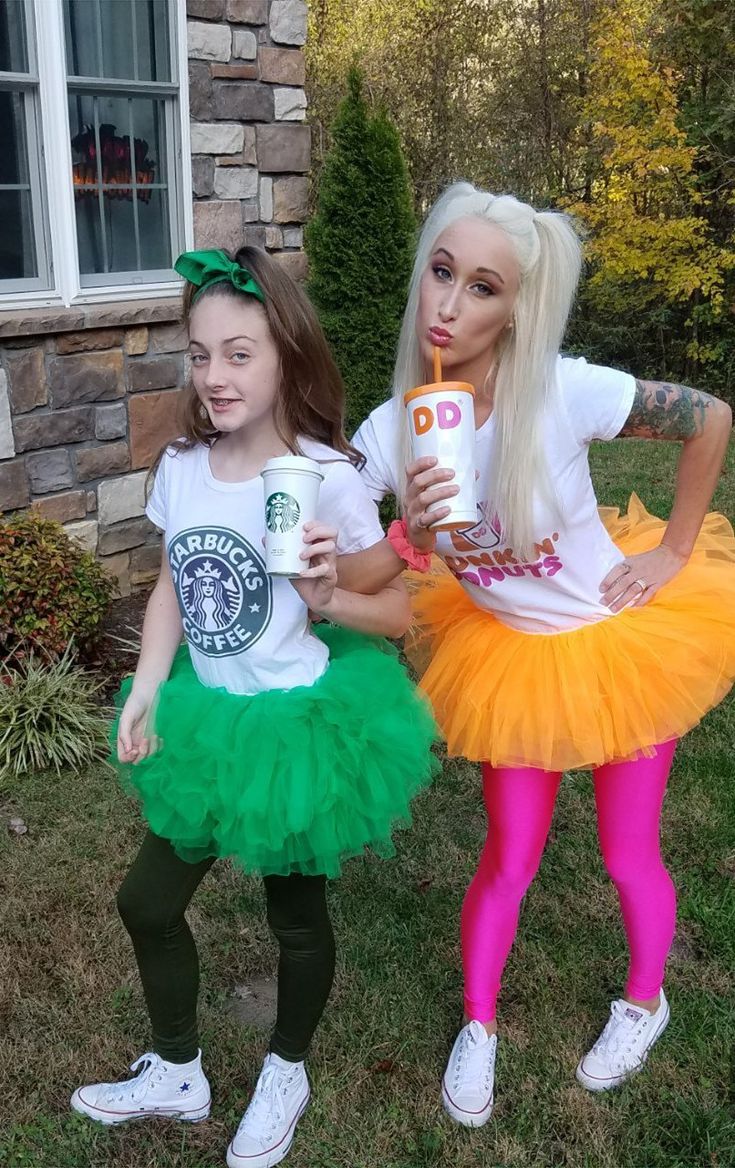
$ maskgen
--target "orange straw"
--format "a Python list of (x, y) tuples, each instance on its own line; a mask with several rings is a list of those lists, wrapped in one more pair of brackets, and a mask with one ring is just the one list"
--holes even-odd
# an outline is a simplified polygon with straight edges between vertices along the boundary
[(434, 382), (438, 383), (442, 381), (442, 373), (441, 356), (439, 347), (435, 346), (433, 348), (433, 370)]

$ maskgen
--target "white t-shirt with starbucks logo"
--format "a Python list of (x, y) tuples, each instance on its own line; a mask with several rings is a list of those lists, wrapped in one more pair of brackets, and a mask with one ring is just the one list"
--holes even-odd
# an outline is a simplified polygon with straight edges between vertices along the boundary
[[(307, 608), (288, 579), (268, 576), (265, 571), (263, 545), (265, 526), (263, 480), (259, 475), (242, 483), (218, 481), (211, 472), (208, 449), (202, 445), (183, 452), (169, 446), (159, 465), (145, 513), (162, 532), (194, 669), (204, 686), (225, 688), (232, 693), (246, 694), (313, 684), (327, 669), (329, 651), (311, 631)], [(300, 439), (302, 454), (319, 462), (325, 477), (319, 492), (318, 518), (338, 528), (338, 553), (343, 554), (366, 549), (383, 538), (376, 508), (360, 475), (344, 456), (312, 440)]]
[[(627, 419), (633, 403), (635, 380), (631, 375), (611, 368), (589, 365), (585, 359), (558, 358), (555, 383), (543, 421), (543, 443), (558, 504), (558, 513), (537, 497), (534, 506), (534, 537), (537, 554), (526, 562), (507, 543), (487, 491), (495, 425), (493, 414), (476, 432), (475, 467), (478, 473), (478, 522), (463, 531), (437, 534), (436, 550), (476, 604), (490, 611), (503, 623), (529, 633), (551, 633), (568, 630), (612, 616), (601, 602), (599, 584), (622, 557), (601, 522), (588, 464), (588, 445), (594, 439), (609, 440), (618, 434)], [(393, 398), (374, 410), (358, 430), (352, 442), (368, 459), (361, 474), (376, 501), (398, 490), (405, 469), (399, 465), (399, 408)]]

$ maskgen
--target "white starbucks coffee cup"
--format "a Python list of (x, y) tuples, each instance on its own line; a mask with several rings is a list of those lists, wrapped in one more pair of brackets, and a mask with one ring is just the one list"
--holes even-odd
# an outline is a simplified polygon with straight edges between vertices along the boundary
[(317, 462), (303, 456), (287, 455), (268, 460), (261, 473), (264, 482), (266, 571), (273, 576), (296, 577), (309, 566), (308, 561), (300, 559), (300, 553), (304, 550), (303, 533), (304, 524), (316, 519), (319, 488), (324, 476)]
[(429, 525), (431, 530), (452, 530), (474, 525), (477, 519), (475, 455), (474, 387), (468, 383), (456, 382), (438, 382), (413, 388), (404, 395), (413, 459), (429, 456), (437, 458), (437, 467), (454, 470), (453, 484), (459, 486), (459, 492), (452, 498), (430, 504), (426, 511), (430, 512), (449, 506), (450, 514), (440, 521)]

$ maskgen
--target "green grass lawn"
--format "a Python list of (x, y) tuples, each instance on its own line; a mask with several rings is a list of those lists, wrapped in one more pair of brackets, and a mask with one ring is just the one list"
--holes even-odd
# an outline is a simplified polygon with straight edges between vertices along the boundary
[[(576, 1061), (606, 1019), (609, 1000), (620, 992), (627, 962), (616, 900), (597, 853), (590, 775), (566, 776), (541, 872), (526, 900), (519, 937), (507, 969), (501, 1001), (496, 1111), (487, 1127), (473, 1132), (456, 1127), (439, 1108), (439, 1079), (460, 1018), (459, 908), (485, 832), (477, 767), (449, 761), (434, 789), (417, 800), (414, 828), (401, 836), (395, 861), (354, 860), (330, 892), (340, 956), (336, 986), (309, 1060), (314, 1094), (287, 1162), (293, 1168), (700, 1168), (729, 1168), (735, 1163), (731, 1084), (735, 1012), (735, 827), (733, 813), (735, 703), (727, 700), (681, 745), (664, 814), (665, 853), (680, 895), (679, 927), (667, 982), (673, 1020), (643, 1074), (619, 1092), (600, 1098), (589, 1095), (573, 1080)], [(101, 766), (81, 775), (35, 776), (0, 798), (3, 825), (17, 813), (30, 827), (22, 838), (0, 832), (0, 1164), (13, 1168), (203, 1168), (220, 1164), (265, 1051), (266, 1031), (240, 1023), (233, 1015), (233, 988), (273, 976), (275, 953), (266, 926), (260, 885), (218, 864), (196, 897), (190, 915), (200, 943), (202, 966), (201, 1022), (214, 1103), (211, 1121), (192, 1128), (165, 1122), (104, 1130), (68, 1112), (68, 1096), (81, 1081), (119, 1077), (148, 1043), (146, 1018), (130, 946), (114, 910), (114, 894), (143, 832), (134, 808)], [(592, 451), (600, 501), (623, 505), (632, 487), (660, 514), (670, 506), (676, 450), (662, 445), (618, 442)], [(731, 516), (735, 510), (735, 453), (732, 449), (715, 504)]]

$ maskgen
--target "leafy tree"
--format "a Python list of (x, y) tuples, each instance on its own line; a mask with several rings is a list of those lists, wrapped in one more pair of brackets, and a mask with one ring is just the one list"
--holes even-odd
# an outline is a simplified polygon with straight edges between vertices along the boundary
[(594, 28), (593, 54), (585, 112), (591, 124), (593, 143), (599, 154), (599, 171), (592, 185), (590, 201), (571, 202), (570, 209), (592, 230), (586, 251), (592, 268), (585, 292), (587, 302), (603, 320), (641, 320), (641, 314), (658, 314), (659, 341), (665, 332), (678, 331), (686, 346), (682, 357), (691, 369), (716, 356), (699, 332), (706, 313), (711, 322), (723, 314), (725, 277), (735, 258), (730, 250), (719, 246), (702, 211), (703, 201), (695, 169), (698, 148), (688, 143), (680, 124), (673, 69), (653, 61), (650, 49), (651, 23), (658, 7), (653, 0), (620, 0), (603, 11)]
[(306, 245), (310, 263), (309, 290), (348, 389), (347, 425), (352, 430), (383, 399), (388, 391), (413, 257), (415, 226), (407, 174), (396, 130), (382, 108), (371, 110), (364, 98), (359, 70), (350, 70), (347, 91), (332, 128), (332, 145), (321, 172), (316, 213), (307, 228)]
[(735, 301), (735, 4), (730, 0), (313, 0), (306, 51), (310, 119), (315, 129), (315, 177), (329, 146), (331, 124), (349, 62), (359, 59), (366, 93), (389, 110), (400, 135), (417, 209), (422, 214), (447, 182), (464, 178), (496, 191), (509, 191), (537, 206), (566, 204), (588, 228), (589, 282), (583, 289), (571, 338), (573, 345), (600, 361), (629, 367), (642, 374), (696, 381), (717, 392), (726, 392), (735, 375), (735, 318), (729, 308)]
[[(735, 5), (729, 0), (667, 0), (656, 44), (657, 50), (671, 61), (677, 73), (677, 89), (681, 124), (686, 133), (688, 142), (697, 148), (694, 168), (698, 189), (702, 196), (701, 213), (721, 247), (731, 252), (735, 238)], [(705, 300), (694, 306), (699, 342), (706, 350), (707, 359), (704, 371), (709, 387), (733, 400), (735, 380), (735, 321), (731, 312), (714, 312)], [(735, 272), (729, 264), (724, 264), (724, 304), (735, 305)]]
[(590, 24), (604, 0), (324, 0), (309, 5), (310, 33), (306, 47), (310, 121), (316, 126), (314, 164), (317, 172), (329, 141), (329, 131), (345, 71), (357, 58), (370, 95), (386, 104), (398, 128), (413, 186), (416, 206), (423, 212), (447, 183), (462, 177), (496, 191), (510, 191), (540, 204), (573, 190), (584, 189), (586, 156), (578, 125), (578, 103), (585, 86), (586, 46)]
[(667, 0), (657, 40), (657, 50), (669, 58), (677, 72), (677, 90), (681, 124), (689, 142), (697, 148), (695, 167), (699, 186), (705, 197), (703, 212), (723, 242), (735, 227), (735, 5), (729, 0)]
[(353, 63), (358, 62), (371, 100), (384, 105), (398, 126), (419, 207), (432, 201), (438, 189), (456, 172), (453, 162), (458, 136), (453, 127), (453, 91), (459, 86), (465, 89), (466, 53), (458, 51), (456, 43), (466, 24), (466, 13), (475, 7), (464, 0), (326, 0), (310, 5), (310, 33), (306, 46), (309, 107), (309, 117), (318, 128), (314, 163), (318, 170), (329, 144), (331, 126), (342, 91), (344, 77)]

